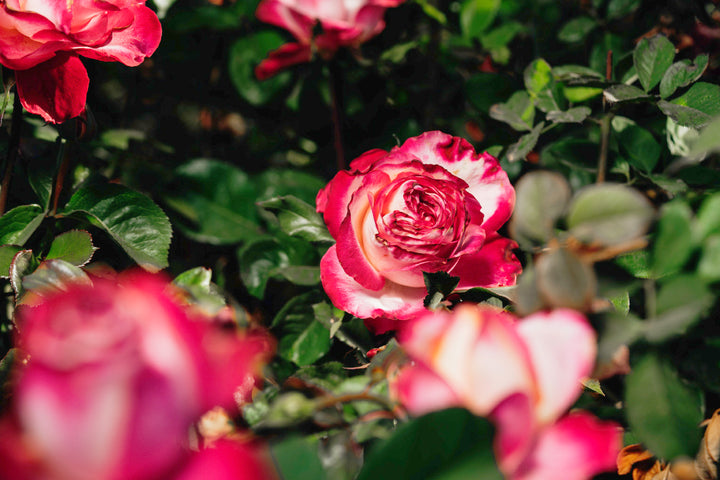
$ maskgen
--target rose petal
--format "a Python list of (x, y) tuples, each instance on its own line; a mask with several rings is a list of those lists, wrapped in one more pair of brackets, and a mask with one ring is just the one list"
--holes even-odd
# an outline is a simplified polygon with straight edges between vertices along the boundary
[(268, 58), (264, 59), (255, 69), (255, 75), (260, 80), (265, 80), (275, 75), (281, 70), (293, 65), (310, 61), (311, 57), (311, 46), (299, 43), (288, 43), (275, 50), (270, 52)]
[(536, 414), (540, 421), (548, 423), (555, 421), (573, 402), (579, 395), (582, 389), (581, 380), (592, 372), (596, 355), (596, 334), (584, 316), (572, 310), (560, 309), (547, 313), (543, 312), (530, 315), (517, 324), (517, 330), (528, 348), (540, 393), (539, 402), (536, 409)]
[[(309, 16), (304, 14), (298, 9), (293, 8), (281, 0), (263, 0), (259, 4), (255, 13), (257, 18), (262, 21), (288, 30), (302, 44), (309, 46), (312, 35), (312, 29), (318, 17), (316, 13)], [(328, 2), (317, 2), (321, 5)]]
[(431, 131), (407, 140), (402, 146), (398, 147), (401, 152), (419, 159), (424, 163), (441, 165), (453, 174), (466, 181), (469, 186), (468, 190), (479, 202), (485, 217), (482, 226), (489, 231), (496, 231), (510, 218), (515, 202), (515, 192), (506, 174), (495, 158), (486, 153), (480, 155), (476, 154), (471, 144), (462, 138), (452, 136), (439, 131)]
[(392, 390), (402, 404), (414, 415), (422, 415), (434, 411), (462, 405), (460, 399), (444, 380), (422, 362), (419, 361), (402, 369), (398, 376), (392, 383)]
[(516, 242), (507, 238), (495, 234), (486, 239), (481, 249), (471, 254), (463, 255), (454, 267), (448, 273), (461, 278), (457, 289), (466, 289), (478, 287), (498, 287), (515, 285), (517, 276), (522, 272), (522, 266), (511, 249), (517, 248)]
[(189, 464), (174, 480), (273, 480), (277, 478), (277, 474), (271, 466), (271, 461), (262, 450), (254, 446), (228, 440), (221, 440), (208, 447), (194, 454)]
[(622, 430), (617, 423), (600, 421), (588, 412), (575, 412), (564, 417), (541, 433), (532, 451), (515, 472), (508, 477), (512, 480), (544, 480), (551, 479), (576, 480), (586, 480), (601, 472), (614, 470), (617, 455), (621, 447)]
[(24, 108), (31, 113), (40, 115), (44, 120), (54, 123), (61, 123), (71, 118), (79, 116), (84, 110), (89, 83), (89, 77), (81, 61), (75, 56), (64, 54), (59, 54), (53, 59), (26, 70), (18, 70), (15, 75), (18, 94)]
[(369, 290), (358, 283), (345, 272), (338, 259), (336, 244), (328, 250), (321, 260), (321, 280), (323, 287), (335, 306), (360, 318), (384, 317), (392, 319), (403, 320), (411, 319), (415, 316), (426, 311), (423, 305), (423, 300), (426, 295), (426, 288), (415, 288), (405, 287), (386, 281), (383, 287), (378, 290)]
[(162, 33), (160, 21), (152, 10), (143, 5), (126, 8), (125, 12), (131, 12), (134, 16), (134, 20), (130, 26), (122, 30), (113, 32), (110, 42), (101, 47), (79, 47), (73, 48), (77, 53), (88, 58), (104, 61), (118, 61), (128, 66), (136, 66), (143, 62), (145, 58), (153, 54), (159, 45)]

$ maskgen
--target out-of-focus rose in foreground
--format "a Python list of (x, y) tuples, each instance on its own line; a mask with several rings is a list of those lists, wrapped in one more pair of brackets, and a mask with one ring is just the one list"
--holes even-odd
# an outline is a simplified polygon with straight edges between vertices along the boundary
[[(274, 345), (265, 334), (228, 332), (206, 319), (192, 319), (172, 298), (166, 283), (147, 274), (135, 273), (121, 278), (120, 283), (96, 279), (93, 285), (70, 285), (66, 291), (48, 297), (39, 306), (27, 308), (19, 319), (18, 345), (28, 360), (17, 369), (11, 410), (0, 422), (0, 478), (56, 480), (157, 479), (227, 479), (275, 478), (252, 446), (224, 440), (207, 449), (192, 453), (187, 446), (190, 427), (204, 412), (217, 405), (229, 408), (249, 395)], [(249, 474), (233, 476), (244, 469)]]
[(378, 331), (389, 328), (387, 320), (408, 320), (424, 312), (423, 299), (427, 294), (422, 273), (443, 271), (460, 278), (459, 288), (512, 286), (522, 268), (512, 251), (517, 245), (511, 240), (500, 236), (496, 231), (510, 218), (515, 202), (514, 189), (496, 159), (487, 153), (478, 155), (466, 140), (434, 130), (409, 139), (403, 145), (388, 152), (378, 149), (367, 152), (352, 162), (349, 171), (340, 171), (317, 196), (317, 210), (323, 214), (329, 230), (337, 242), (321, 260), (321, 278), (323, 286), (336, 306), (361, 318), (379, 320), (368, 323)]
[[(289, 43), (272, 52), (256, 69), (256, 76), (261, 80), (271, 77), (281, 70), (295, 64), (310, 61), (314, 49), (324, 58), (331, 58), (340, 47), (347, 47), (357, 49), (360, 45), (381, 32), (385, 26), (383, 18), (386, 9), (400, 5), (404, 0), (262, 0), (257, 9), (256, 15), (260, 20), (286, 29), (297, 39), (297, 43)], [(318, 25), (321, 30), (318, 35), (312, 36)]]
[(414, 363), (403, 367), (393, 383), (393, 388), (401, 402), (415, 415), (459, 405), (478, 415), (490, 417), (496, 426), (495, 450), (499, 466), (508, 479), (519, 480), (561, 478), (565, 480), (585, 480), (600, 472), (614, 470), (616, 457), (621, 447), (621, 428), (616, 424), (599, 420), (587, 412), (565, 413), (581, 393), (581, 380), (591, 374), (596, 352), (596, 334), (583, 316), (571, 310), (556, 310), (549, 313), (537, 313), (518, 321), (510, 314), (489, 307), (461, 305), (452, 312), (429, 313), (400, 332), (400, 342)]
[(32, 113), (40, 115), (48, 122), (59, 123), (82, 114), (84, 109), (89, 83), (88, 75), (78, 55), (97, 60), (121, 62), (129, 66), (137, 66), (157, 49), (161, 36), (161, 25), (155, 13), (144, 5), (145, 0), (3, 0), (0, 4), (0, 64), (14, 70), (18, 94), (24, 108)]

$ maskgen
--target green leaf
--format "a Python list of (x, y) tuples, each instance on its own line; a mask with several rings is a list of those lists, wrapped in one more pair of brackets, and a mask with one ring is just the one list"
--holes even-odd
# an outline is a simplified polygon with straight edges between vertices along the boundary
[(571, 194), (570, 186), (562, 175), (547, 171), (535, 171), (525, 175), (516, 183), (516, 204), (509, 228), (514, 238), (522, 243), (537, 241), (544, 243), (554, 236), (554, 227), (556, 222), (566, 210)]
[(628, 15), (639, 8), (642, 0), (610, 0), (607, 10), (607, 18), (611, 20), (616, 19), (622, 18)]
[(536, 96), (547, 89), (553, 81), (551, 66), (543, 59), (539, 58), (534, 60), (524, 71), (524, 82), (528, 93)]
[(608, 88), (603, 91), (604, 98), (610, 103), (618, 103), (629, 102), (646, 101), (652, 99), (640, 89), (631, 85), (617, 84)]
[(489, 113), (490, 117), (496, 120), (507, 123), (514, 129), (518, 131), (527, 131), (531, 130), (534, 123), (535, 108), (527, 92), (523, 90), (514, 93), (507, 102), (493, 105), (490, 109)]
[(649, 131), (639, 126), (633, 121), (628, 118), (620, 116), (615, 116), (612, 120), (611, 124), (620, 148), (632, 166), (646, 173), (650, 173), (655, 167), (660, 157), (661, 149), (660, 145)]
[(447, 21), (446, 15), (436, 7), (430, 3), (426, 0), (415, 0), (421, 7), (424, 13), (429, 17), (435, 20), (442, 25), (446, 25)]
[(696, 109), (691, 107), (676, 104), (661, 100), (657, 104), (661, 111), (679, 125), (699, 129), (710, 123), (712, 119), (711, 116)]
[(329, 332), (322, 323), (316, 320), (312, 305), (323, 300), (317, 292), (309, 292), (293, 298), (278, 313), (273, 320), (272, 327), (278, 339), (278, 355), (300, 366), (310, 365), (328, 352), (331, 345), (331, 340)]
[(473, 75), (465, 82), (464, 90), (465, 96), (472, 106), (483, 112), (488, 113), (492, 105), (496, 103), (500, 100), (504, 100), (510, 97), (516, 89), (512, 78), (502, 74), (481, 72)]
[(491, 25), (500, 7), (501, 0), (464, 0), (461, 6), (460, 13), (460, 24), (463, 35), (466, 39), (477, 38)]
[(624, 345), (629, 347), (637, 340), (642, 337), (644, 323), (632, 314), (628, 315), (614, 312), (605, 317), (603, 322), (601, 331), (598, 342), (598, 364), (610, 363), (617, 350)]
[(186, 291), (192, 298), (195, 303), (211, 314), (217, 313), (226, 306), (225, 298), (218, 287), (212, 283), (212, 270), (204, 267), (198, 267), (184, 271), (176, 276), (172, 283)]
[(79, 214), (85, 217), (89, 222), (107, 232), (123, 249), (129, 256), (145, 269), (154, 272), (168, 266), (168, 253), (172, 235), (170, 223), (163, 211), (149, 197), (121, 185), (98, 180), (87, 183), (74, 193), (62, 213), (66, 215)]
[(693, 64), (688, 60), (684, 60), (674, 63), (665, 73), (660, 84), (659, 91), (662, 98), (666, 98), (673, 94), (678, 89), (689, 85), (701, 77), (707, 67), (709, 58), (708, 55), (699, 55)]
[(646, 92), (648, 92), (661, 81), (662, 77), (671, 65), (675, 56), (675, 47), (667, 38), (661, 35), (657, 35), (651, 38), (643, 38), (637, 45), (633, 53), (633, 61), (641, 84)]
[(498, 27), (486, 33), (481, 36), (481, 42), (484, 47), (489, 50), (501, 48), (506, 46), (514, 39), (516, 35), (524, 31), (525, 27), (521, 23), (514, 21), (508, 21), (503, 23)]
[(266, 200), (275, 197), (288, 195), (292, 195), (305, 202), (314, 204), (318, 191), (326, 185), (326, 181), (314, 175), (299, 171), (296, 169), (275, 169), (271, 168), (266, 170), (253, 180), (259, 185), (259, 192), (257, 196), (258, 201)]
[(433, 272), (434, 273), (423, 272), (424, 282), (428, 293), (424, 300), (424, 305), (426, 308), (435, 309), (440, 305), (442, 301), (450, 295), (457, 286), (461, 277), (454, 277), (443, 271)]
[(581, 106), (571, 108), (565, 111), (548, 111), (546, 116), (547, 120), (553, 123), (581, 123), (591, 115), (592, 111), (589, 107)]
[(10, 282), (14, 292), (16, 304), (20, 302), (25, 292), (22, 282), (23, 278), (33, 272), (38, 267), (39, 263), (38, 259), (33, 254), (32, 250), (22, 250), (15, 255), (11, 263), (9, 272), (10, 274)]
[(271, 446), (271, 452), (275, 463), (281, 476), (285, 480), (323, 480), (327, 478), (321, 462), (318, 455), (318, 449), (317, 440), (307, 437), (288, 437), (277, 443)]
[(692, 85), (689, 90), (669, 102), (662, 100), (658, 102), (658, 106), (665, 114), (669, 116), (677, 123), (681, 125), (699, 129), (709, 123), (712, 118), (720, 115), (720, 86), (703, 82), (699, 82)]
[(22, 286), (25, 291), (32, 291), (42, 296), (50, 293), (54, 293), (66, 290), (69, 284), (78, 284), (91, 285), (92, 283), (89, 276), (80, 268), (70, 263), (60, 259), (44, 260), (31, 274), (27, 275), (22, 278)]
[(10, 269), (12, 261), (16, 254), (22, 250), (22, 247), (14, 245), (2, 245), (0, 248), (0, 278), (7, 279), (10, 275)]
[(82, 230), (72, 230), (63, 233), (55, 237), (46, 256), (46, 259), (60, 259), (76, 266), (83, 266), (89, 262), (97, 248), (93, 246), (91, 235), (87, 232)]
[(617, 245), (634, 239), (644, 234), (655, 215), (654, 209), (648, 200), (636, 190), (619, 184), (604, 183), (588, 186), (578, 192), (572, 201), (567, 219), (570, 235), (574, 236), (580, 240), (589, 243), (598, 242), (605, 245)]
[(709, 153), (715, 152), (720, 150), (720, 117), (718, 117), (703, 128), (699, 135), (696, 139), (692, 141), (690, 151), (685, 153), (686, 156), (693, 158), (702, 158)]
[(503, 478), (496, 467), (492, 446), (492, 428), (487, 420), (474, 416), (465, 410), (451, 409), (431, 413), (400, 426), (391, 437), (372, 449), (357, 480), (371, 480), (385, 478), (396, 480), (414, 480), (422, 478), (436, 480), (458, 480), (462, 478), (476, 478), (486, 480), (499, 480)]
[(572, 19), (563, 25), (557, 36), (558, 40), (565, 43), (576, 43), (585, 40), (592, 30), (594, 30), (598, 25), (596, 20), (590, 17), (585, 16), (581, 16)]
[(704, 199), (698, 211), (696, 221), (694, 234), (697, 242), (702, 242), (710, 235), (720, 233), (720, 193), (714, 193)]
[(570, 308), (585, 311), (590, 305), (596, 294), (597, 286), (597, 280), (592, 267), (578, 259), (571, 251), (562, 248), (553, 250), (538, 257), (535, 267), (536, 284), (542, 299), (546, 305), (552, 308)]
[(694, 242), (692, 232), (692, 213), (688, 205), (678, 200), (666, 204), (663, 206), (657, 228), (657, 233), (653, 244), (652, 267), (654, 274), (659, 277), (672, 273), (681, 269), (690, 257), (694, 249)]
[(532, 150), (536, 145), (539, 139), (540, 134), (545, 126), (545, 122), (541, 122), (533, 128), (530, 133), (524, 135), (515, 143), (509, 146), (506, 155), (508, 161), (513, 162), (524, 159)]
[(713, 303), (714, 297), (712, 293), (700, 278), (692, 275), (676, 276), (662, 285), (657, 294), (656, 312), (657, 316), (649, 319), (644, 324), (644, 335), (648, 342), (655, 343), (660, 343), (677, 336), (685, 334), (688, 328), (694, 325)]
[(650, 265), (651, 256), (649, 251), (645, 250), (639, 250), (618, 256), (615, 261), (621, 267), (637, 278), (646, 279), (655, 278)]
[(273, 31), (263, 31), (251, 35), (243, 36), (234, 43), (230, 49), (228, 70), (232, 81), (239, 95), (249, 103), (256, 106), (266, 103), (288, 86), (292, 75), (288, 72), (282, 72), (268, 79), (261, 81), (256, 78), (254, 68), (262, 60), (267, 57), (269, 52), (278, 48), (285, 43), (285, 39), (280, 33)]
[(256, 186), (245, 173), (235, 167), (213, 159), (195, 159), (175, 169), (174, 174), (175, 181), (167, 187), (163, 200), (177, 212), (185, 218), (187, 223), (175, 222), (185, 234), (196, 241), (214, 244), (230, 244), (254, 238), (260, 235), (255, 204), (258, 194)]
[(571, 86), (582, 85), (601, 86), (606, 83), (605, 77), (592, 69), (581, 65), (562, 65), (560, 66), (553, 67), (553, 74), (556, 79)]
[(699, 423), (703, 420), (704, 410), (702, 392), (682, 381), (673, 367), (667, 360), (654, 353), (648, 353), (639, 360), (626, 379), (625, 408), (627, 419), (634, 435), (655, 455), (668, 461), (680, 456), (695, 456), (700, 438)]
[(0, 217), (0, 245), (6, 245), (10, 244), (22, 246), (32, 235), (40, 225), (45, 217), (43, 209), (39, 205), (34, 204), (20, 206), (13, 208)]
[(707, 238), (702, 247), (702, 251), (698, 265), (697, 271), (699, 276), (705, 280), (712, 282), (716, 282), (720, 280), (720, 235), (715, 234)]
[(263, 237), (247, 243), (237, 251), (241, 277), (250, 294), (259, 298), (263, 298), (268, 280), (272, 278), (282, 277), (294, 283), (301, 285), (316, 285), (319, 281), (319, 269), (317, 265), (317, 254), (314, 248), (305, 241), (291, 237), (279, 236)]
[(328, 231), (321, 216), (316, 211), (314, 207), (291, 195), (269, 199), (258, 203), (260, 207), (275, 213), (282, 231), (291, 236), (296, 236), (305, 240), (315, 242), (334, 242), (333, 238)]

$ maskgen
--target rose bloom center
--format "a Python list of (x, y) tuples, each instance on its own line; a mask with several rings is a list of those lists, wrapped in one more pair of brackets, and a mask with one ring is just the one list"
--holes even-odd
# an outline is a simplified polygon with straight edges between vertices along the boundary
[(375, 269), (387, 279), (395, 283), (411, 287), (424, 287), (422, 271), (437, 271), (443, 265), (447, 267), (462, 232), (466, 215), (463, 202), (464, 194), (451, 182), (416, 175), (394, 180), (377, 192), (365, 213), (360, 240), (368, 260)]

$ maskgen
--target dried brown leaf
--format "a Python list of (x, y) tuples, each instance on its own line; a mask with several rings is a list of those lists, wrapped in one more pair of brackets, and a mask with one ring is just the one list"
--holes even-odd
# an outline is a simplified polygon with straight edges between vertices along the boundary
[(718, 461), (720, 457), (720, 408), (714, 412), (712, 417), (706, 423), (707, 425), (705, 433), (700, 446), (700, 449), (695, 460), (695, 466), (699, 480), (718, 480)]

